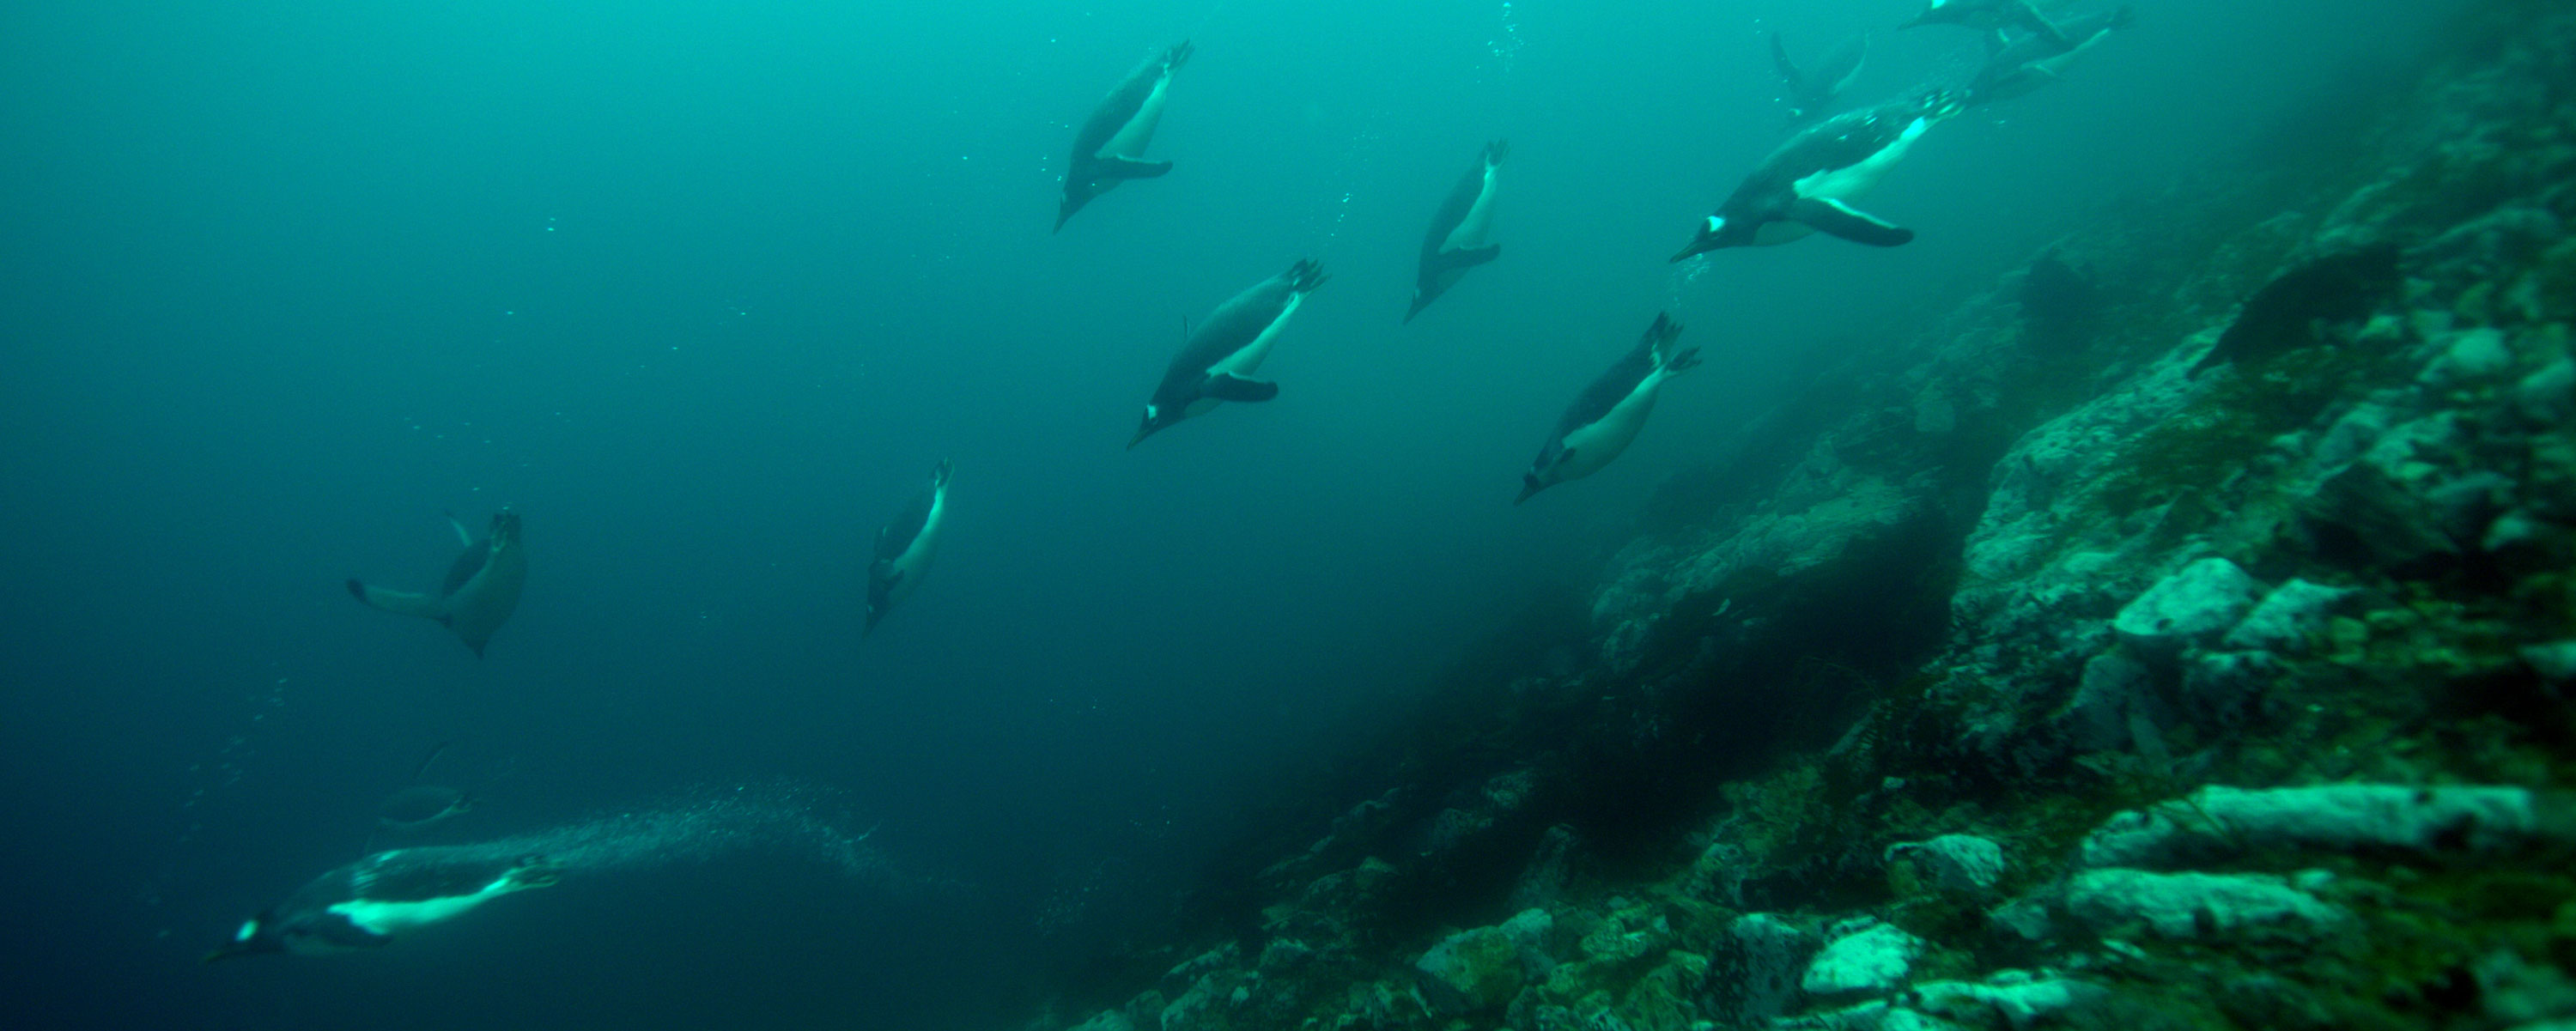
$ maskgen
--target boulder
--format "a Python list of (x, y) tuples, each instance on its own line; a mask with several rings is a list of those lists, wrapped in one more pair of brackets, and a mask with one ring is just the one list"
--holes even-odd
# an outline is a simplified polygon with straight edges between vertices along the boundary
[(2395, 849), (2425, 853), (2458, 848), (2483, 850), (2527, 840), (2540, 833), (2531, 791), (2519, 787), (2343, 784), (2252, 790), (2211, 785), (2188, 798), (2117, 814), (2086, 836), (2079, 847), (2078, 862), (2087, 867), (2162, 867), (2221, 858), (2252, 850), (2293, 847), (2342, 852), (2358, 848)]
[(1807, 968), (1800, 981), (1801, 988), (1812, 995), (1827, 996), (1866, 992), (1882, 993), (1903, 985), (1914, 958), (1923, 951), (1923, 940), (1892, 925), (1868, 921), (1862, 926), (1850, 928), (1827, 944)]
[(2321, 886), (2320, 875), (2302, 875), (2299, 882), (2269, 874), (2162, 873), (2124, 868), (2081, 870), (2066, 884), (2064, 909), (2071, 919), (2098, 934), (2114, 937), (2139, 927), (2166, 939), (2223, 938), (2258, 933), (2316, 934), (2338, 927), (2350, 919), (2350, 914), (2311, 895), (2306, 886)]
[(2236, 625), (2254, 604), (2261, 586), (2236, 564), (2224, 558), (2213, 557), (2196, 560), (2152, 587), (2121, 610), (2112, 623), (2117, 634), (2147, 655), (2170, 656), (2197, 640), (2211, 637)]

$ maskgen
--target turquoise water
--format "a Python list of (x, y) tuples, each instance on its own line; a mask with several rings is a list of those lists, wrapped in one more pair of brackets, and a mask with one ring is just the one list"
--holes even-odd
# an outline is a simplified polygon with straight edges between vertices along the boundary
[[(611, 1015), (618, 1024), (1013, 1024), (1091, 948), (1164, 911), (1256, 793), (1321, 767), (1536, 592), (1586, 577), (1665, 477), (1700, 461), (1806, 378), (1939, 311), (2104, 205), (2129, 202), (2415, 45), (2447, 5), (2154, 3), (2053, 88), (1937, 127), (1862, 205), (1922, 234), (1885, 252), (1828, 240), (1664, 262), (1781, 132), (1767, 32), (1810, 54), (1861, 28), (1879, 31), (1854, 93), (1866, 103), (1971, 70), (1974, 38), (1939, 28), (1889, 33), (1911, 4), (1334, 3), (834, 4), (61, 5), (0, 13), (0, 122), (9, 140), (0, 313), (10, 680), (0, 720), (21, 955), (0, 982), (63, 1026), (520, 1026)], [(454, 738), (444, 769), (486, 801), (434, 831), (436, 844), (531, 840), (638, 819), (664, 846), (350, 962), (194, 965), (242, 917), (367, 848), (374, 806), (433, 742)], [(1263, 366), (1280, 398), (1222, 410), (1121, 450), (1183, 324), (1302, 256), (1332, 272)], [(1602, 474), (1509, 504), (1559, 410), (1665, 309), (1708, 364), (1672, 385), (1637, 444)], [(455, 554), (442, 510), (476, 524), (506, 504), (526, 519), (527, 595), (480, 662), (437, 627), (352, 604), (344, 578), (425, 589)], [(1137, 59), (1184, 37), (1196, 45), (1149, 153), (1176, 170), (1115, 190), (1049, 235), (1072, 130)], [(1423, 220), (1487, 138), (1510, 138), (1496, 260), (1402, 326)], [(959, 470), (936, 573), (863, 644), (857, 634), (870, 538), (945, 457)], [(653, 821), (746, 783), (774, 792), (751, 823)]]

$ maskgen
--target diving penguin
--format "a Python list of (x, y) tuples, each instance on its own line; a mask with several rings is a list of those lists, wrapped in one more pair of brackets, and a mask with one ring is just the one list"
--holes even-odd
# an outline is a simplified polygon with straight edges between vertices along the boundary
[(1477, 165), (1468, 170), (1455, 185), (1435, 213), (1423, 239), (1418, 259), (1417, 285), (1404, 321), (1408, 322), (1461, 278), (1467, 269), (1489, 262), (1499, 255), (1500, 245), (1488, 243), (1492, 226), (1499, 165), (1508, 152), (1508, 141), (1496, 140), (1484, 145)]
[(2052, 21), (2039, 12), (2031, 0), (1928, 0), (1926, 8), (1915, 17), (1899, 26), (1899, 30), (1930, 24), (1947, 24), (1985, 30), (1996, 30), (2012, 27), (2045, 37), (2062, 48), (2074, 44)]
[(2112, 32), (2129, 27), (2135, 19), (2131, 7), (2124, 5), (2112, 10), (2069, 19), (2059, 25), (2068, 45), (2038, 34), (2026, 35), (1996, 47), (1968, 87), (1966, 103), (1973, 107), (2023, 95), (2059, 80), (2065, 68), (2084, 52)]
[(1675, 350), (1673, 345), (1683, 327), (1661, 312), (1631, 352), (1591, 384), (1563, 414), (1556, 429), (1524, 475), (1524, 486), (1514, 504), (1519, 504), (1545, 488), (1595, 473), (1621, 454), (1640, 431), (1665, 380), (1700, 364), (1699, 347)]
[(1256, 402), (1274, 399), (1279, 389), (1275, 382), (1250, 378), (1271, 349), (1280, 330), (1305, 298), (1328, 278), (1314, 259), (1301, 259), (1289, 269), (1246, 290), (1219, 306), (1185, 341), (1144, 409), (1143, 418), (1129, 449), (1159, 430), (1213, 409), (1220, 401)]
[(1172, 169), (1171, 161), (1148, 162), (1141, 157), (1159, 122), (1171, 76), (1193, 54), (1193, 46), (1187, 40), (1147, 59), (1104, 99), (1078, 131), (1065, 178), (1056, 231), (1085, 204), (1128, 179), (1160, 177)]
[(1863, 244), (1886, 247), (1909, 243), (1915, 234), (1849, 207), (1846, 202), (1873, 187), (1931, 125), (1962, 110), (1961, 95), (1945, 89), (1840, 115), (1801, 131), (1768, 156), (1704, 222), (1688, 245), (1671, 259), (1674, 263), (1717, 248), (1784, 244), (1818, 231)]
[(480, 658), (490, 637), (511, 615), (519, 601), (526, 571), (519, 515), (506, 509), (492, 516), (489, 537), (477, 542), (451, 513), (448, 519), (466, 548), (452, 565), (437, 596), (390, 590), (368, 585), (354, 578), (345, 582), (349, 592), (363, 602), (379, 609), (433, 619), (448, 627)]
[(894, 520), (881, 527), (875, 539), (874, 556), (869, 569), (868, 598), (863, 635), (872, 631), (887, 612), (916, 589), (935, 553), (935, 549), (944, 518), (945, 500), (954, 464), (944, 459), (936, 468), (929, 484)]
[(398, 849), (378, 852), (322, 875), (241, 925), (232, 939), (205, 956), (206, 962), (264, 953), (327, 955), (381, 947), (411, 929), (451, 918), (501, 895), (555, 884), (560, 869), (543, 855), (494, 856), (481, 845)]
[(1802, 71), (1790, 57), (1780, 34), (1775, 31), (1769, 37), (1776, 68), (1788, 85), (1791, 121), (1795, 125), (1821, 118), (1856, 77), (1866, 57), (1867, 34), (1854, 35), (1828, 52), (1822, 61), (1812, 68)]

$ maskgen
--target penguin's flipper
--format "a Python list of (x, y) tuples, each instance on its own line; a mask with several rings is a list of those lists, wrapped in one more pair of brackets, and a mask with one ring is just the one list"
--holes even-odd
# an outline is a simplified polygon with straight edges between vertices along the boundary
[(1444, 271), (1470, 268), (1491, 262), (1498, 257), (1501, 249), (1500, 244), (1493, 244), (1480, 248), (1441, 251), (1436, 269)]
[(1899, 246), (1913, 241), (1915, 233), (1861, 212), (1831, 198), (1800, 198), (1790, 206), (1788, 214), (1791, 219), (1820, 232), (1865, 245), (1884, 247)]
[(396, 591), (372, 586), (351, 578), (345, 584), (351, 594), (369, 606), (388, 611), (444, 621), (446, 616), (440, 599), (417, 593)]
[(1225, 401), (1244, 402), (1259, 402), (1271, 400), (1277, 396), (1280, 388), (1276, 382), (1249, 378), (1229, 373), (1211, 373), (1200, 385), (1200, 395)]
[(1095, 159), (1093, 170), (1099, 177), (1112, 179), (1153, 178), (1167, 174), (1174, 167), (1171, 161), (1146, 161), (1112, 155)]
[(475, 541), (468, 529), (454, 513), (451, 511), (444, 514), (459, 539), (462, 546), (471, 547)]

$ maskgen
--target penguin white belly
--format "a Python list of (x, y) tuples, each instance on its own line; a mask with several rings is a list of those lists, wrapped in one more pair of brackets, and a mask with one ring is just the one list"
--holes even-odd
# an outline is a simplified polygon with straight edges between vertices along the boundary
[(891, 563), (891, 571), (898, 576), (888, 593), (890, 607), (906, 598), (917, 588), (934, 555), (944, 512), (945, 488), (934, 491), (932, 503), (920, 531)]
[(1599, 420), (1567, 434), (1561, 444), (1568, 454), (1556, 467), (1558, 482), (1585, 477), (1604, 467), (1621, 454), (1640, 432), (1655, 402), (1662, 376), (1660, 372), (1649, 376)]
[(1792, 186), (1798, 197), (1849, 200), (1874, 187), (1930, 125), (1929, 120), (1917, 117), (1898, 137), (1883, 148), (1860, 161), (1842, 168), (1819, 171), (1796, 181)]
[(1119, 157), (1138, 158), (1154, 133), (1163, 109), (1170, 74), (1166, 69), (1138, 109), (1098, 152), (1094, 154), (1095, 158)]
[(511, 879), (505, 876), (468, 895), (402, 901), (359, 899), (336, 903), (328, 907), (328, 911), (346, 918), (353, 926), (375, 935), (391, 937), (417, 927), (451, 918), (513, 889)]
[(1463, 219), (1446, 237), (1441, 247), (1442, 253), (1478, 249), (1485, 246), (1490, 236), (1493, 213), (1492, 203), (1497, 191), (1497, 178), (1498, 166), (1488, 163), (1484, 168), (1482, 182), (1478, 195)]

